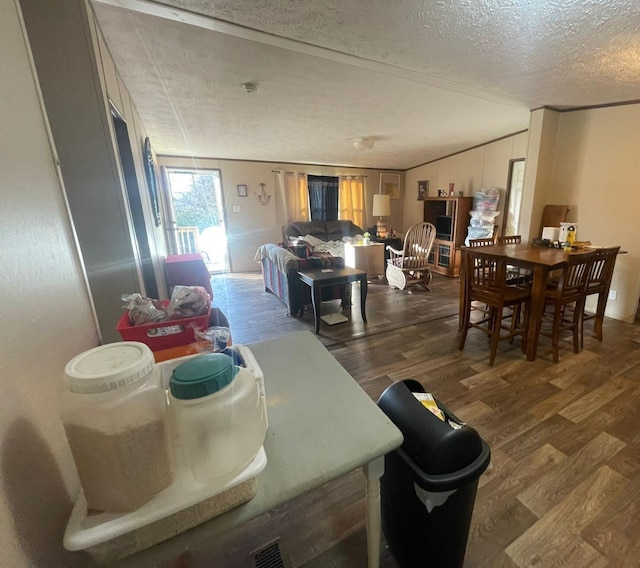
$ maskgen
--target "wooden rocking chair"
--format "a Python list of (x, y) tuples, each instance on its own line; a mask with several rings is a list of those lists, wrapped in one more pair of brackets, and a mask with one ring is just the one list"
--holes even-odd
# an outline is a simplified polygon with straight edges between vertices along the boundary
[(387, 260), (386, 277), (389, 285), (402, 290), (406, 287), (415, 284), (423, 285), (428, 291), (432, 276), (428, 265), (429, 258), (436, 234), (436, 229), (433, 224), (425, 222), (411, 226), (405, 235), (403, 250), (397, 250), (390, 246), (386, 247), (389, 252), (389, 259)]

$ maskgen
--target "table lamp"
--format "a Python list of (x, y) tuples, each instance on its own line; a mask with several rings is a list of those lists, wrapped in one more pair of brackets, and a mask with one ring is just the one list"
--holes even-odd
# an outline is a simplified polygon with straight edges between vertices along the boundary
[(376, 227), (377, 236), (381, 238), (387, 238), (387, 229), (383, 217), (390, 216), (390, 196), (387, 194), (373, 194), (373, 216), (379, 217)]

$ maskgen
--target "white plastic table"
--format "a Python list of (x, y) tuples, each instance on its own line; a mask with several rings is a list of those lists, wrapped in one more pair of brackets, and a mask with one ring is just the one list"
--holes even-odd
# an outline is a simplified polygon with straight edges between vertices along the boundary
[(401, 433), (356, 382), (310, 332), (305, 331), (266, 341), (249, 345), (265, 377), (269, 426), (264, 446), (269, 463), (257, 479), (257, 494), (251, 501), (158, 545), (120, 561), (115, 565), (124, 568), (146, 568), (176, 558), (187, 549), (196, 550), (205, 546), (213, 534), (219, 534), (238, 526), (332, 480), (362, 466), (367, 479), (367, 535), (369, 568), (378, 568), (380, 549), (380, 478), (384, 471), (384, 455), (400, 446), (403, 439)]

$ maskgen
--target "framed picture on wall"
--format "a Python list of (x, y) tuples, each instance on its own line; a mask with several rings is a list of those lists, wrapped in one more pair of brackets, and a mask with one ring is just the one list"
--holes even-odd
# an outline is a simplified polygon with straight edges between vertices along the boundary
[(248, 192), (247, 185), (243, 184), (239, 184), (241, 185), (237, 185), (237, 192), (239, 197), (246, 197), (248, 196)]
[(417, 199), (420, 200), (425, 200), (428, 195), (429, 184), (429, 180), (421, 180), (423, 181), (418, 181), (418, 195)]
[(380, 174), (380, 184), (379, 193), (389, 195), (393, 199), (399, 199), (400, 195), (400, 174)]

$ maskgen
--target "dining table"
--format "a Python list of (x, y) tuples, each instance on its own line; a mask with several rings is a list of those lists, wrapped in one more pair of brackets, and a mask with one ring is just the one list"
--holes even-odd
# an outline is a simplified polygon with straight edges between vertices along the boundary
[[(531, 287), (530, 314), (527, 333), (526, 352), (527, 360), (532, 361), (536, 359), (538, 342), (545, 305), (545, 293), (550, 272), (564, 267), (570, 255), (577, 255), (590, 254), (594, 251), (585, 248), (569, 251), (559, 248), (540, 246), (533, 246), (527, 243), (518, 244), (499, 244), (472, 248), (474, 254), (492, 256), (503, 256), (508, 260), (508, 264), (516, 267), (530, 269), (533, 275)], [(460, 307), (460, 325), (462, 325), (463, 312), (465, 304), (465, 278), (461, 274)]]

